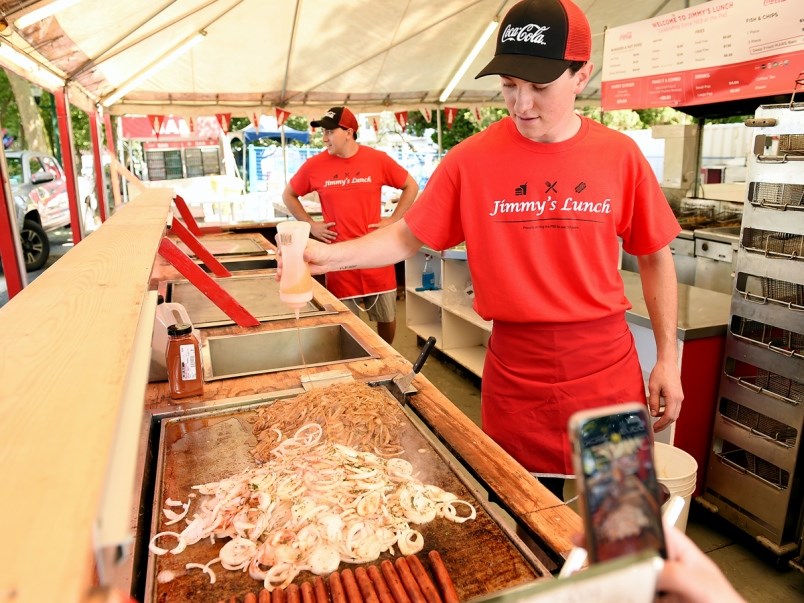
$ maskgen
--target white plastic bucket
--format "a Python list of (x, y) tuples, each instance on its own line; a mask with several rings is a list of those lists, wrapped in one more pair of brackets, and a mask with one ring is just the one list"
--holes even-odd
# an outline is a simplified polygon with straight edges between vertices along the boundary
[(696, 487), (697, 471), (698, 466), (696, 460), (688, 453), (678, 448), (659, 442), (654, 443), (654, 462), (658, 481), (667, 487), (671, 495), (675, 494), (683, 498), (685, 502), (684, 507), (676, 523), (676, 527), (685, 532), (692, 495)]

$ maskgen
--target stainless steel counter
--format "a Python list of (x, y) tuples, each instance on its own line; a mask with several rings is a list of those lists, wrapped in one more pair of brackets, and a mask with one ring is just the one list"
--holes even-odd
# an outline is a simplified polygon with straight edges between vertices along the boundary
[[(690, 340), (724, 334), (727, 329), (730, 311), (731, 296), (723, 293), (679, 283), (678, 288), (678, 327), (677, 338), (681, 340)], [(620, 271), (625, 287), (625, 293), (632, 305), (632, 309), (626, 312), (626, 319), (636, 325), (651, 328), (650, 320), (642, 291), (640, 274), (625, 270)]]

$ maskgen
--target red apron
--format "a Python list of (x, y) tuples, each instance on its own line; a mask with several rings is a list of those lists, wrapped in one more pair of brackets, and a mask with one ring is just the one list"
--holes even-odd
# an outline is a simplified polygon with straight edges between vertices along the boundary
[(544, 476), (574, 476), (567, 428), (569, 418), (576, 411), (610, 404), (634, 401), (646, 403), (644, 384), (633, 337), (622, 314), (594, 321), (566, 324), (536, 324), (495, 322), (488, 346), (482, 382), (481, 403), (482, 429), (494, 440), (529, 471)]

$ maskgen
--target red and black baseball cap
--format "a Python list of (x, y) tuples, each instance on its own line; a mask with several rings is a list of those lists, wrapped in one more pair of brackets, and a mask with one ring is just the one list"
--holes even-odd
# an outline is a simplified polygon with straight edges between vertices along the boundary
[(323, 117), (318, 120), (310, 122), (312, 127), (320, 127), (329, 130), (333, 130), (337, 128), (350, 129), (357, 133), (358, 128), (358, 123), (356, 118), (352, 112), (345, 106), (330, 108)]
[(511, 8), (502, 21), (498, 30), (497, 44), (494, 58), (475, 78), (491, 75), (502, 75), (514, 77), (535, 83), (549, 83), (558, 78), (572, 62), (589, 60), (591, 55), (591, 30), (587, 19), (582, 10), (569, 0), (523, 0)]

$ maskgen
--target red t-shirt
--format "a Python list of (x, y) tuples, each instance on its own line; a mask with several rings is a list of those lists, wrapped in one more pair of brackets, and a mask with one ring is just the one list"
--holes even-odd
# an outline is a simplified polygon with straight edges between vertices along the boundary
[(646, 159), (632, 139), (584, 117), (579, 131), (572, 139), (557, 143), (538, 143), (521, 136), (511, 118), (505, 118), (450, 150), (405, 218), (416, 237), (437, 251), (465, 242), (475, 293), (475, 309), (484, 319), (517, 322), (576, 322), (594, 320), (620, 313), (630, 308), (618, 270), (618, 236), (622, 238), (624, 249), (634, 255), (650, 254), (667, 245), (681, 230)]
[[(290, 180), (291, 187), (299, 197), (316, 190), (319, 195), (324, 221), (336, 223), (333, 228), (338, 234), (335, 242), (350, 240), (369, 233), (368, 225), (378, 223), (381, 218), (381, 191), (383, 184), (402, 189), (409, 173), (385, 153), (360, 144), (356, 154), (347, 159), (333, 156), (325, 151), (307, 160)], [(397, 290), (394, 266), (380, 268), (333, 272), (326, 274), (326, 286), (337, 298), (344, 299)]]

